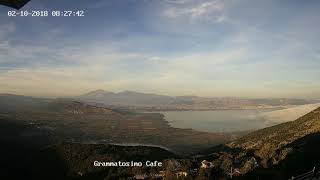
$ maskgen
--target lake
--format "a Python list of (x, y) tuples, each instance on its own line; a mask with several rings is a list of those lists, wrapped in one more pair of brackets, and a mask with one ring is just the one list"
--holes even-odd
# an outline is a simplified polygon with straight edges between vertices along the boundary
[(204, 111), (177, 111), (161, 112), (172, 127), (179, 128), (190, 128), (196, 130), (210, 132), (226, 132), (243, 131), (255, 129), (260, 129), (266, 127), (270, 125), (263, 115), (264, 113), (273, 111), (276, 109), (262, 109), (264, 110), (258, 109), (260, 110), (226, 110)]

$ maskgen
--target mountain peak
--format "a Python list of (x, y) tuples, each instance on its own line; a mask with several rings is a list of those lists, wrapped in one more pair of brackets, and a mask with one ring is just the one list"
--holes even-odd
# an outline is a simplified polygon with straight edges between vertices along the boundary
[(90, 93), (91, 94), (100, 94), (109, 93), (111, 92), (101, 89), (96, 89), (98, 90), (90, 91), (88, 94)]
[(143, 93), (138, 92), (134, 91), (126, 90), (118, 93), (119, 94), (145, 94)]

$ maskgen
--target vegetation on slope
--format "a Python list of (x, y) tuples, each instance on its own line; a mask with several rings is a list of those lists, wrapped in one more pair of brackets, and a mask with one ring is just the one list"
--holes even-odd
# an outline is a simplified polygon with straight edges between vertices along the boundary
[(283, 153), (288, 153), (291, 149), (286, 149), (285, 146), (307, 135), (320, 132), (320, 108), (319, 108), (311, 112), (294, 121), (289, 122), (277, 125), (253, 132), (233, 142), (228, 144), (229, 147), (246, 149), (247, 150), (253, 150), (256, 156), (262, 159), (262, 165), (267, 166), (271, 159), (273, 159), (271, 163), (274, 164), (278, 162), (276, 161), (282, 160), (282, 157), (277, 157), (281, 159), (275, 159), (276, 155), (276, 150), (282, 149)]
[(225, 177), (229, 174), (230, 175), (231, 168), (236, 169), (241, 178), (264, 179), (286, 179), (293, 175), (296, 175), (313, 167), (318, 165), (320, 158), (318, 152), (319, 147), (315, 147), (320, 141), (319, 135), (320, 133), (320, 108), (315, 110), (294, 121), (285, 123), (255, 131), (236, 140), (225, 145), (222, 145), (211, 148), (197, 156), (197, 158), (210, 160), (214, 165), (215, 176), (220, 177)]

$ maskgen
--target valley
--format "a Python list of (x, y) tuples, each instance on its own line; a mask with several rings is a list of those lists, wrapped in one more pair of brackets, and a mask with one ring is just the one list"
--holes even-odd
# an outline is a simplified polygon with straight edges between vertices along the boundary
[[(216, 144), (224, 143), (238, 136), (241, 133), (212, 133), (202, 132), (191, 129), (174, 128), (169, 125), (162, 114), (156, 113), (140, 113), (129, 111), (120, 110), (90, 105), (69, 99), (58, 99), (48, 101), (45, 105), (38, 107), (35, 105), (24, 106), (18, 107), (20, 103), (16, 103), (15, 110), (11, 109), (0, 111), (0, 118), (5, 120), (12, 121), (42, 129), (46, 129), (50, 132), (63, 137), (64, 141), (71, 142), (92, 143), (131, 144), (129, 143), (164, 146), (180, 154), (191, 154)], [(42, 103), (42, 99), (33, 100), (33, 104)], [(7, 100), (14, 98), (18, 96), (6, 96)]]
[[(13, 95), (0, 95), (0, 127), (2, 152), (8, 155), (3, 159), (6, 164), (0, 173), (3, 178), (11, 177), (18, 171), (25, 174), (21, 176), (37, 179), (47, 178), (48, 174), (54, 179), (110, 179), (115, 178), (132, 179), (145, 178), (176, 179), (228, 179), (230, 175), (230, 169), (234, 169), (233, 179), (266, 179), (270, 178), (285, 179), (305, 172), (317, 165), (319, 158), (315, 145), (320, 142), (318, 136), (320, 129), (319, 121), (320, 109), (316, 109), (295, 120), (254, 131), (222, 132), (205, 132), (191, 129), (171, 127), (163, 114), (154, 112), (144, 113), (127, 109), (119, 109), (77, 101), (72, 99), (47, 99)], [(94, 161), (105, 162), (133, 162), (145, 164), (147, 162), (160, 162), (161, 166), (113, 167), (94, 166)], [(308, 152), (308, 162), (304, 162), (304, 152)], [(29, 164), (28, 168), (23, 166), (23, 164)], [(16, 178), (22, 178), (17, 173)], [(23, 163), (13, 163), (19, 161)], [(44, 162), (45, 166), (41, 166)]]

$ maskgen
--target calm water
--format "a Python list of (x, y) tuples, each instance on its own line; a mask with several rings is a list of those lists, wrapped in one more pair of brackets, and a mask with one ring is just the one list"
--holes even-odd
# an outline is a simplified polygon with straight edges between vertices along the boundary
[(267, 110), (227, 110), (205, 111), (180, 111), (160, 112), (165, 115), (165, 118), (169, 123), (172, 127), (181, 128), (190, 128), (196, 130), (210, 132), (225, 132), (242, 131), (263, 128), (269, 126), (265, 119), (260, 115), (265, 112), (273, 111), (275, 109), (271, 109)]

